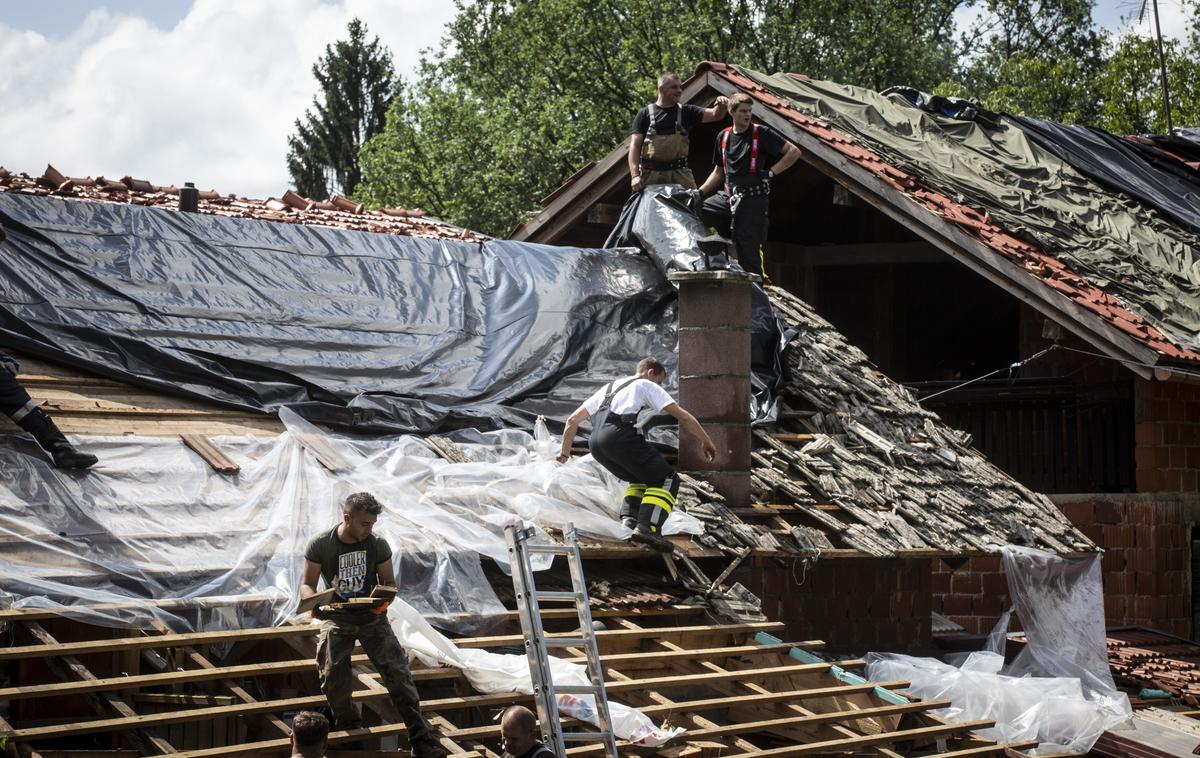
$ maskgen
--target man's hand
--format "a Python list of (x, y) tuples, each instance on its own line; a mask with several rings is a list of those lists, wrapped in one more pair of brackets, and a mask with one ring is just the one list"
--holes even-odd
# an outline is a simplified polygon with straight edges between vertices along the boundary
[(711, 440), (705, 440), (703, 444), (703, 452), (706, 462), (711, 463), (716, 460), (717, 452), (715, 446)]
[(631, 177), (631, 189), (634, 194), (641, 191), (644, 185), (644, 180), (640, 174), (633, 174)]
[(330, 617), (331, 609), (327, 604), (313, 608), (310, 613), (312, 617), (319, 620), (324, 620)]
[(555, 456), (555, 459), (558, 463), (563, 464), (567, 463), (570, 459), (570, 454), (566, 453), (560, 453)]
[(728, 112), (729, 106), (729, 99), (725, 96), (718, 96), (714, 102), (714, 104), (722, 114)]

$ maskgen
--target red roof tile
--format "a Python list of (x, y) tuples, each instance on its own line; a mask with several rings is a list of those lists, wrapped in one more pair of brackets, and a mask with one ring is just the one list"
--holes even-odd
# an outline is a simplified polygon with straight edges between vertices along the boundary
[[(198, 213), (305, 225), (330, 227), (403, 236), (481, 241), (489, 239), (484, 235), (429, 218), (420, 210), (386, 208), (370, 211), (361, 204), (338, 196), (331, 201), (317, 201), (305, 198), (289, 189), (279, 198), (260, 200), (221, 194), (213, 190), (199, 191)], [(125, 203), (169, 209), (177, 209), (179, 189), (174, 186), (159, 186), (147, 181), (126, 176), (120, 181), (99, 177), (69, 178), (50, 165), (40, 177), (12, 173), (0, 166), (0, 192), (62, 197), (97, 202)]]
[[(807, 115), (725, 63), (705, 62), (696, 71), (708, 70), (722, 77), (794, 124), (873, 173), (883, 181), (906, 194), (929, 211), (956, 225), (1029, 272), (1044, 284), (1059, 292), (1161, 355), (1174, 359), (1200, 360), (1200, 353), (1182, 347), (1172, 342), (1164, 333), (1082, 276), (1074, 274), (1067, 265), (1038, 245), (1018, 238), (991, 222), (985, 213), (957, 202), (923, 183), (919, 177), (887, 163), (882, 157), (858, 144), (852, 137), (837, 130), (827, 122)], [(792, 74), (802, 81), (808, 78)]]

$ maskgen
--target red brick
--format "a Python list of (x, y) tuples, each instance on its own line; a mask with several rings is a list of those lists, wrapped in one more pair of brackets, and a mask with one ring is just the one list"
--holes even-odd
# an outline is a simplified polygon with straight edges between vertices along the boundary
[(1200, 447), (1194, 446), (1186, 448), (1185, 464), (1188, 469), (1200, 469)]
[[(1200, 472), (1193, 469), (1182, 470), (1181, 487), (1181, 491), (1188, 492), (1196, 492), (1200, 486)], [(1189, 451), (1194, 448), (1189, 448)]]
[(936, 572), (932, 574), (932, 593), (935, 595), (944, 595), (950, 593), (950, 588), (951, 574), (946, 572)]
[(1135, 487), (1138, 492), (1151, 492), (1156, 491), (1157, 480), (1153, 469), (1139, 466), (1136, 470), (1135, 475)]
[(980, 575), (965, 569), (954, 574), (951, 583), (951, 593), (956, 594), (977, 595), (982, 591)]
[(1162, 431), (1162, 446), (1171, 446), (1179, 443), (1179, 425), (1175, 423), (1160, 423), (1160, 427)]
[(1103, 554), (1101, 559), (1102, 563), (1102, 570), (1106, 576), (1110, 574), (1123, 571), (1125, 568), (1125, 555), (1123, 550), (1109, 550)]
[(1122, 520), (1122, 509), (1115, 503), (1111, 501), (1097, 501), (1094, 506), (1094, 514), (1095, 522), (1101, 524), (1119, 524)]
[(1172, 468), (1184, 468), (1186, 465), (1186, 447), (1178, 446), (1170, 447), (1170, 458)]
[(943, 601), (944, 614), (952, 616), (969, 615), (971, 611), (971, 598), (960, 595), (946, 595)]
[(981, 592), (986, 595), (1006, 596), (1008, 591), (1008, 587), (1005, 575), (1001, 573), (987, 573), (981, 575)]
[(1105, 623), (1110, 626), (1124, 623), (1126, 612), (1126, 598), (1122, 596), (1105, 595), (1104, 599)]
[(1161, 443), (1161, 436), (1158, 426), (1152, 422), (1142, 422), (1135, 425), (1135, 443), (1139, 446), (1152, 446)]
[(1153, 448), (1154, 452), (1154, 468), (1165, 469), (1170, 467), (1170, 446), (1164, 445)]
[(977, 615), (991, 617), (997, 617), (1006, 609), (1000, 595), (983, 595), (973, 599), (972, 604), (973, 612)]
[(1077, 501), (1063, 504), (1060, 509), (1066, 518), (1074, 525), (1078, 526), (1092, 523), (1094, 518), (1092, 503), (1088, 502)]
[(1159, 448), (1148, 446), (1140, 446), (1135, 447), (1134, 454), (1135, 465), (1138, 470), (1149, 470), (1157, 467), (1155, 451)]
[(1182, 491), (1182, 471), (1177, 469), (1173, 469), (1164, 472), (1165, 480), (1165, 484), (1164, 491), (1177, 492)]
[(978, 573), (1001, 572), (1002, 570), (1001, 559), (997, 556), (982, 556), (971, 559), (968, 565), (970, 569)]
[(1152, 572), (1137, 572), (1135, 575), (1135, 591), (1141, 595), (1156, 595), (1158, 591), (1157, 575)]

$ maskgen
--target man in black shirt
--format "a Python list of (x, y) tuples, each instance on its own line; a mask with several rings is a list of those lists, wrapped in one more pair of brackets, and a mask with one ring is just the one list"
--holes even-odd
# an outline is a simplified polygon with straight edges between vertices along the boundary
[[(413, 755), (417, 758), (443, 758), (447, 754), (420, 711), (419, 695), (413, 683), (406, 652), (399, 643), (387, 620), (386, 605), (381, 608), (363, 607), (317, 608), (313, 615), (324, 620), (317, 641), (317, 665), (320, 684), (340, 729), (358, 729), (363, 723), (352, 701), (353, 680), (351, 658), (356, 640), (377, 669), (393, 703), (406, 724)], [(300, 592), (301, 600), (316, 594), (319, 580), (335, 591), (339, 603), (369, 597), (377, 584), (395, 585), (391, 548), (383, 538), (372, 533), (383, 506), (369, 493), (361, 492), (348, 496), (343, 505), (343, 521), (312, 538), (306, 547), (304, 573)]]
[[(714, 169), (699, 190), (701, 196), (717, 195), (704, 203), (705, 212), (728, 218), (740, 265), (746, 272), (762, 275), (762, 247), (767, 237), (770, 182), (775, 175), (788, 169), (800, 156), (800, 150), (769, 126), (752, 123), (752, 99), (742, 92), (729, 99), (734, 126), (725, 129), (718, 135), (714, 148)], [(716, 192), (723, 184), (724, 190)]]
[(30, 396), (17, 378), (20, 369), (18, 361), (6, 352), (0, 352), (0, 411), (24, 430), (32, 434), (42, 448), (49, 453), (56, 467), (67, 469), (83, 469), (95, 465), (98, 460), (94, 455), (76, 450), (65, 437), (54, 422)]
[(509, 707), (503, 714), (501, 720), (501, 732), (504, 751), (503, 758), (555, 758), (555, 753), (538, 741), (535, 715), (527, 707), (517, 705)]
[(655, 184), (677, 184), (695, 190), (696, 184), (688, 163), (689, 146), (688, 133), (697, 124), (720, 120), (726, 116), (728, 100), (721, 96), (707, 109), (695, 105), (678, 103), (682, 92), (682, 85), (677, 75), (667, 72), (660, 76), (657, 83), (658, 98), (655, 102), (640, 109), (634, 118), (628, 157), (632, 192), (637, 193), (644, 187)]

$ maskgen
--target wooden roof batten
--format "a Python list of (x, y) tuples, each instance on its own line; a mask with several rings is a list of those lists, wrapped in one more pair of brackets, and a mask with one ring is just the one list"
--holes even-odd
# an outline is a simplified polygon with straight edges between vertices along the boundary
[[(830, 671), (861, 667), (863, 660), (817, 661), (808, 651), (821, 649), (820, 641), (772, 642), (784, 626), (777, 622), (688, 624), (693, 606), (656, 608), (660, 615), (639, 615), (637, 621), (615, 609), (599, 609), (611, 627), (597, 634), (610, 697), (644, 711), (656, 723), (665, 719), (688, 730), (655, 753), (680, 758), (711, 748), (726, 754), (806, 755), (855, 749), (887, 758), (934, 755), (1001, 755), (1007, 746), (973, 737), (970, 730), (991, 726), (991, 722), (947, 723), (928, 712), (949, 705), (946, 701), (922, 701), (903, 695), (908, 681), (872, 682), (831, 677)], [(60, 662), (50, 669), (58, 680), (0, 689), (0, 700), (92, 699), (96, 718), (16, 724), (0, 721), (0, 730), (18, 755), (36, 756), (39, 743), (96, 735), (133, 740), (142, 754), (194, 756), (285, 755), (289, 743), (282, 713), (324, 704), (323, 695), (277, 696), (271, 692), (271, 679), (284, 673), (316, 680), (311, 644), (317, 627), (310, 625), (187, 635), (160, 632), (61, 643), (28, 614), (9, 609), (3, 617), (36, 642), (5, 651), (7, 662), (40, 659)], [(458, 669), (417, 667), (413, 677), (422, 692), (422, 709), (441, 732), (445, 748), (456, 758), (497, 756), (500, 726), (486, 714), (532, 698), (520, 693), (464, 694), (465, 678)], [(406, 736), (405, 726), (388, 721), (387, 693), (364, 655), (353, 659), (357, 676), (356, 700), (378, 712), (384, 723), (361, 730), (332, 732), (331, 746), (368, 737)], [(172, 725), (202, 725), (229, 718), (250, 718), (258, 724), (254, 736), (238, 744), (169, 743), (160, 736)], [(178, 664), (153, 673), (98, 678), (87, 667), (93, 660), (145, 649), (158, 649)], [(266, 654), (272, 660), (215, 664), (199, 651), (223, 634), (228, 641), (252, 632), (262, 640), (279, 643), (265, 653), (262, 646), (243, 647), (242, 658)], [(462, 647), (502, 649), (521, 637), (518, 633), (455, 640)], [(228, 704), (187, 690), (214, 684), (233, 699)], [(600, 745), (569, 748), (569, 755), (599, 754)], [(137, 704), (154, 701), (160, 713), (138, 713)], [(561, 654), (574, 661), (584, 660), (583, 651), (567, 648)], [(127, 634), (85, 625), (93, 634)], [(571, 730), (591, 727), (563, 719)], [(548, 621), (563, 621), (556, 611)]]

